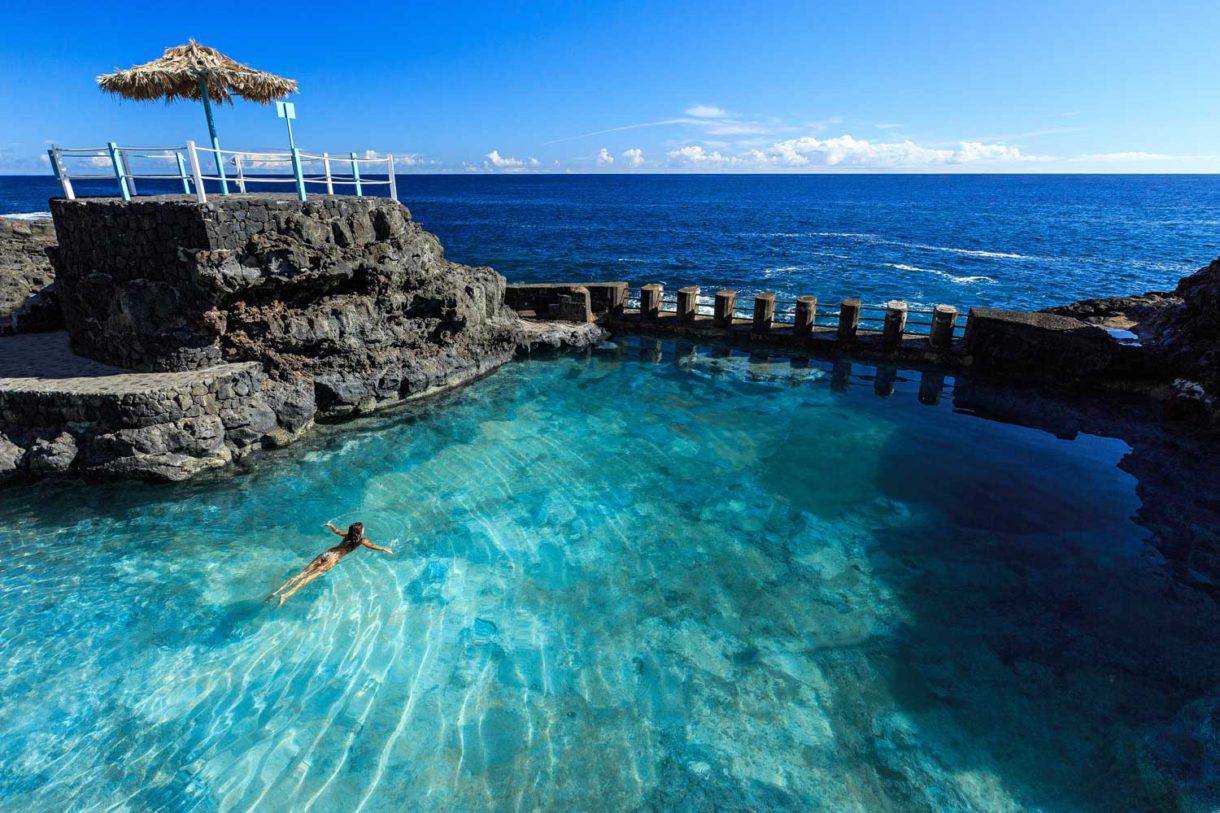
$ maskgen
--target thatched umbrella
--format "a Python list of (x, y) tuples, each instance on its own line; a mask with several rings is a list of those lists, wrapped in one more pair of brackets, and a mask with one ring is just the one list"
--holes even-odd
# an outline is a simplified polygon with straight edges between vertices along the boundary
[[(140, 100), (163, 99), (168, 102), (176, 99), (203, 100), (213, 150), (219, 149), (210, 100), (231, 104), (234, 96), (264, 104), (297, 92), (297, 81), (253, 69), (191, 39), (186, 44), (167, 49), (161, 58), (124, 70), (98, 77), (97, 81), (102, 90), (127, 98)], [(216, 158), (218, 172), (225, 187), (222, 159), (217, 151)]]

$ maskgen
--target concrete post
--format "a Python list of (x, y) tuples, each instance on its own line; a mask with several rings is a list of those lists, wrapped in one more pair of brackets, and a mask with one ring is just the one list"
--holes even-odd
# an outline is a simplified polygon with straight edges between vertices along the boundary
[(907, 321), (908, 309), (906, 302), (896, 301), (887, 302), (883, 328), (883, 345), (888, 349), (894, 349), (900, 345)]
[(660, 315), (661, 302), (664, 286), (658, 283), (642, 285), (640, 304), (640, 314), (642, 319), (657, 319)]
[(774, 318), (776, 298), (776, 294), (771, 292), (765, 292), (757, 295), (754, 302), (753, 321), (752, 332), (762, 334), (769, 333), (771, 329)]
[(737, 292), (732, 290), (721, 290), (716, 293), (715, 298), (714, 323), (716, 327), (725, 328), (731, 328), (733, 324)]
[(859, 298), (847, 298), (842, 301), (837, 332), (838, 339), (842, 341), (851, 341), (855, 339), (860, 316), (861, 302)]
[(816, 317), (817, 298), (813, 296), (800, 296), (797, 298), (794, 322), (794, 334), (798, 337), (808, 337), (812, 335)]
[(693, 322), (697, 315), (697, 299), (701, 289), (697, 286), (680, 288), (678, 292), (677, 303), (677, 314), (679, 322)]
[(952, 343), (955, 324), (957, 319), (958, 312), (953, 306), (945, 305), (936, 305), (933, 312), (932, 321), (929, 337), (929, 343), (932, 348), (945, 350), (949, 349)]
[(627, 283), (616, 283), (607, 289), (607, 295), (608, 303), (607, 310), (610, 315), (616, 317), (622, 316), (625, 306), (627, 294)]

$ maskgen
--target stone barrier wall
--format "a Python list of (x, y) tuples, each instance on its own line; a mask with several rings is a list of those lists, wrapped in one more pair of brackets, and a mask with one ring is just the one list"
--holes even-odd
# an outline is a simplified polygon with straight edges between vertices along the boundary
[[(226, 330), (225, 310), (230, 298), (276, 287), (334, 257), (318, 256), (317, 248), (357, 255), (366, 251), (374, 261), (389, 253), (379, 242), (403, 233), (410, 214), (399, 204), (384, 199), (337, 196), (320, 197), (306, 203), (271, 195), (234, 195), (200, 204), (189, 196), (162, 196), (125, 202), (119, 199), (54, 199), (51, 204), (59, 245), (56, 262), (59, 295), (74, 351), (86, 357), (134, 370), (157, 371), (201, 369), (226, 361), (219, 339)], [(255, 236), (261, 239), (257, 249), (275, 255), (258, 257), (264, 267), (241, 255)]]
[(1047, 312), (1028, 312), (981, 308), (973, 308), (971, 312), (965, 343), (974, 370), (984, 375), (1002, 377), (1012, 383), (1049, 382), (1076, 383), (1101, 379), (1157, 378), (1162, 373), (1155, 368), (1155, 360), (1136, 343), (1123, 344), (1106, 329), (1074, 318)]
[(550, 318), (561, 304), (561, 297), (570, 297), (580, 288), (587, 289), (593, 317), (600, 317), (613, 312), (620, 312), (625, 304), (628, 282), (611, 282), (588, 282), (525, 284), (511, 284), (506, 287), (505, 304), (519, 314), (541, 318)]
[(222, 466), (256, 448), (290, 442), (295, 434), (281, 428), (266, 396), (261, 364), (226, 364), (205, 371), (149, 374), (136, 373), (61, 379), (0, 379), (0, 483), (74, 472), (90, 478), (134, 478), (158, 481), (180, 481), (202, 470)]

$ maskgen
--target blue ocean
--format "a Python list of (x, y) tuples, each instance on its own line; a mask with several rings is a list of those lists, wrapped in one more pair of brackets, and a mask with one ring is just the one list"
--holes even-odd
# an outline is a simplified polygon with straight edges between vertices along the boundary
[[(813, 294), (824, 302), (855, 295), (873, 303), (895, 298), (921, 304), (1039, 308), (1087, 297), (1169, 289), (1183, 276), (1220, 256), (1220, 178), (1215, 176), (1057, 175), (819, 175), (815, 176), (703, 175), (545, 175), (491, 176), (399, 175), (399, 196), (420, 223), (439, 236), (451, 260), (494, 267), (512, 282), (609, 279), (736, 289), (748, 294), (767, 289), (790, 295)], [(43, 211), (59, 186), (49, 177), (0, 177), (0, 214)], [(114, 194), (114, 184), (103, 180), (83, 187), (83, 194)]]

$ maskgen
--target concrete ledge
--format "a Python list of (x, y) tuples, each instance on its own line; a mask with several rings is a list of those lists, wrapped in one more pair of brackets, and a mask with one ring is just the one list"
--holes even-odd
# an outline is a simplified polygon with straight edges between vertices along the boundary
[(560, 306), (562, 297), (572, 297), (581, 288), (587, 289), (591, 311), (594, 317), (600, 317), (619, 309), (625, 301), (628, 283), (624, 282), (572, 282), (567, 283), (510, 284), (506, 286), (505, 304), (520, 315), (547, 318), (553, 309)]
[(1050, 313), (975, 308), (971, 310), (965, 345), (973, 358), (975, 369), (985, 374), (1001, 374), (1012, 380), (1028, 381), (1061, 378), (1068, 380), (1091, 377), (1106, 373), (1119, 374), (1120, 344), (1105, 330), (1073, 318)]
[(286, 443), (292, 434), (278, 427), (276, 415), (267, 400), (261, 363), (223, 364), (206, 370), (137, 374), (71, 355), (65, 333), (49, 333), (0, 338), (0, 483), (73, 473), (96, 478), (127, 477), (160, 481), (184, 480), (201, 470), (225, 465), (253, 448)]

